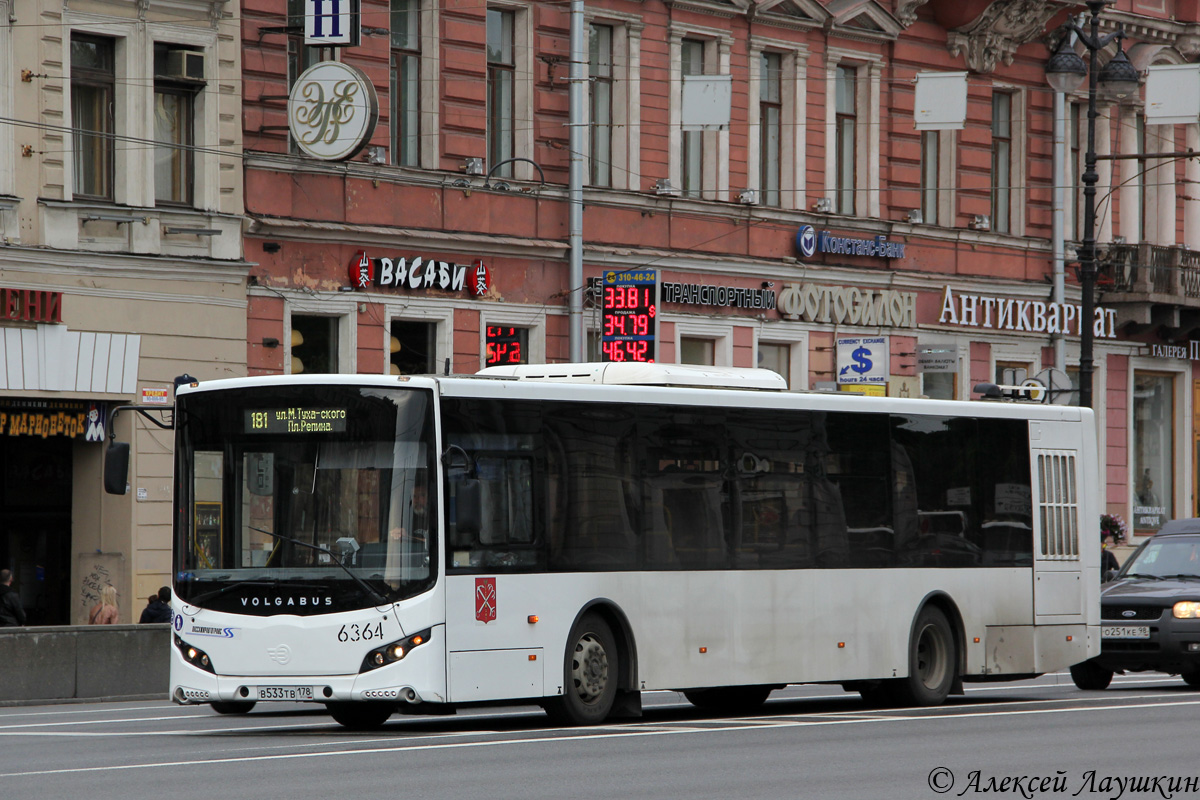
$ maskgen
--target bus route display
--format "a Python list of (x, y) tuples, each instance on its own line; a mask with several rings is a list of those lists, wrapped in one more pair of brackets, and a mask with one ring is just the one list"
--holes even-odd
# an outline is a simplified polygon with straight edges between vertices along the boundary
[(344, 432), (347, 428), (347, 410), (343, 408), (319, 408), (292, 407), (279, 409), (258, 409), (245, 411), (245, 432), (265, 434), (295, 434), (337, 432)]
[(602, 360), (607, 362), (620, 361), (654, 362), (656, 358), (656, 325), (657, 275), (655, 270), (636, 270), (620, 273), (612, 271), (605, 273), (602, 280), (602, 328), (601, 332)]

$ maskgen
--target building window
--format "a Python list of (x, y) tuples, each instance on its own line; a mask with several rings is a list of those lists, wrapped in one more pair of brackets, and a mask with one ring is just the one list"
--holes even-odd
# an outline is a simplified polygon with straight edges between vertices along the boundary
[(1030, 365), (1025, 362), (997, 361), (995, 365), (995, 380), (997, 384), (1008, 386), (1019, 386), (1029, 377)]
[(529, 328), (509, 326), (489, 325), (486, 329), (486, 366), (492, 366), (529, 363)]
[(760, 61), (759, 106), (760, 143), (760, 177), (761, 203), (770, 206), (780, 206), (782, 121), (782, 56), (776, 53), (762, 53)]
[(291, 319), (291, 374), (339, 373), (338, 354), (338, 317), (316, 316), (292, 314)]
[(939, 225), (939, 209), (941, 132), (937, 131), (923, 131), (921, 135), (921, 208), (924, 224)]
[(420, 63), (421, 59), (420, 0), (391, 0), (391, 46), (392, 150), (394, 163), (406, 166), (418, 166), (420, 158)]
[(684, 364), (709, 365), (715, 365), (715, 342), (711, 339), (691, 337), (681, 337), (679, 344), (679, 363)]
[(853, 66), (838, 66), (836, 76), (835, 156), (836, 170), (837, 210), (839, 214), (855, 215), (857, 116), (856, 112), (857, 72)]
[(790, 370), (791, 352), (791, 346), (787, 344), (778, 344), (759, 342), (758, 346), (757, 367), (770, 370), (782, 376), (789, 386), (791, 386)]
[(606, 25), (592, 24), (589, 29), (589, 102), (590, 120), (589, 181), (592, 186), (607, 187), (612, 186), (613, 71), (613, 27)]
[(1155, 533), (1170, 516), (1173, 508), (1174, 464), (1174, 375), (1135, 372), (1133, 403), (1133, 438), (1134, 447), (1131, 475), (1133, 486), (1133, 527), (1136, 533), (1147, 534)]
[(74, 34), (71, 38), (71, 104), (74, 147), (74, 196), (110, 200), (114, 199), (114, 92), (115, 79), (114, 58), (114, 40)]
[(991, 178), (991, 206), (992, 212), (991, 229), (996, 232), (1008, 233), (1010, 228), (1012, 153), (1012, 95), (1004, 92), (993, 93), (992, 112), (992, 134), (993, 140)]
[[(487, 14), (487, 107), (488, 169), (514, 157), (514, 102), (515, 62), (513, 42), (515, 13), (511, 11), (488, 9)], [(512, 163), (505, 165), (492, 174), (503, 177), (513, 177)]]
[(436, 322), (393, 320), (390, 326), (389, 359), (390, 373), (394, 375), (431, 374), (436, 371)]
[[(1148, 210), (1147, 185), (1150, 177), (1149, 168), (1149, 161), (1144, 157), (1138, 157), (1136, 161), (1137, 211), (1136, 218), (1138, 222), (1140, 234), (1134, 241), (1150, 241), (1151, 237), (1148, 234)], [(1143, 154), (1147, 153), (1146, 120), (1144, 114), (1136, 114), (1135, 119), (1136, 153)]]
[[(192, 206), (194, 201), (195, 161), (194, 153), (195, 137), (195, 94), (205, 86), (201, 69), (189, 76), (186, 58), (193, 51), (160, 43), (154, 46), (154, 93), (155, 184), (155, 201), (157, 205)], [(202, 59), (201, 53), (195, 53), (196, 59)]]
[[(691, 197), (700, 197), (703, 186), (704, 136), (703, 131), (695, 130), (682, 132), (682, 194)], [(704, 74), (704, 42), (693, 39), (683, 39), (681, 43), (681, 72), (683, 76)], [(682, 105), (682, 80), (680, 87)]]

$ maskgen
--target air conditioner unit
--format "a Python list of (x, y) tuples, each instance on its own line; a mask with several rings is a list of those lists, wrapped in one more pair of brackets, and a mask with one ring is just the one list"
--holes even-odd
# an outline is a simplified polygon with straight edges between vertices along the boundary
[(204, 53), (196, 51), (179, 49), (174, 49), (167, 52), (167, 66), (166, 71), (168, 77), (190, 80), (204, 81)]

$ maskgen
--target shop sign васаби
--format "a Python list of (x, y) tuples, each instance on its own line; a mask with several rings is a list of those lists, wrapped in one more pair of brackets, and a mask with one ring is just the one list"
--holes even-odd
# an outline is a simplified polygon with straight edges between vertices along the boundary
[(349, 266), (349, 276), (351, 287), (356, 290), (375, 288), (393, 288), (410, 290), (433, 289), (454, 292), (466, 291), (473, 296), (480, 297), (487, 294), (491, 285), (491, 272), (482, 260), (476, 259), (470, 266), (451, 263), (421, 256), (392, 258), (388, 257), (370, 258), (365, 251), (358, 251), (351, 260)]

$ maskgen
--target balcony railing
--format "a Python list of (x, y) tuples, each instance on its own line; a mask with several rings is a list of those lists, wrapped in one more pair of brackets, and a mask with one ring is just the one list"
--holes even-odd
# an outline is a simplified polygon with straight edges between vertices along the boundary
[[(1108, 301), (1147, 301), (1195, 307), (1200, 306), (1200, 253), (1180, 247), (1148, 244), (1112, 244), (1100, 247), (1098, 286)], [(1133, 296), (1121, 299), (1121, 294)]]

